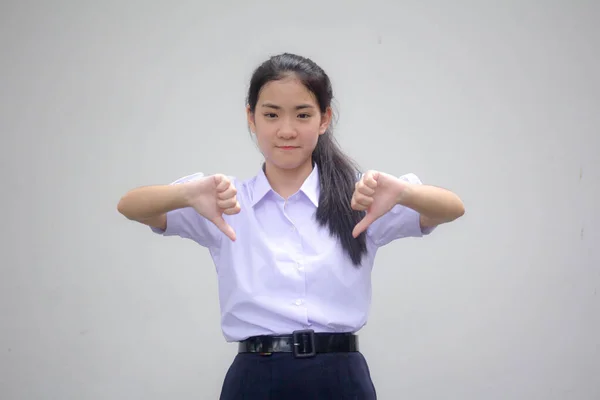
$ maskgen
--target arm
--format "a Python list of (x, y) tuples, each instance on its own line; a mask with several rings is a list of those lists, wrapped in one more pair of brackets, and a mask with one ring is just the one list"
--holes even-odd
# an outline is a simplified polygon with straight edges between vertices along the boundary
[(384, 246), (394, 240), (405, 237), (419, 237), (430, 234), (437, 225), (451, 221), (464, 214), (464, 207), (462, 201), (453, 193), (444, 189), (431, 186), (423, 185), (419, 178), (413, 174), (407, 174), (398, 178), (391, 175), (376, 171), (369, 171), (363, 175), (357, 184), (351, 201), (353, 209), (366, 211), (364, 218), (358, 222), (353, 231), (353, 236), (357, 237), (361, 232), (367, 231), (367, 235), (377, 247)]
[(166, 236), (176, 235), (185, 238), (189, 238), (206, 247), (214, 247), (220, 244), (222, 236), (221, 232), (228, 236), (231, 240), (235, 240), (235, 232), (225, 219), (224, 215), (230, 216), (239, 212), (240, 208), (236, 195), (237, 191), (232, 181), (227, 177), (221, 174), (205, 177), (201, 172), (180, 179), (169, 185), (151, 186), (142, 187), (132, 190), (122, 197), (117, 207), (119, 212), (129, 219), (142, 223), (151, 227), (153, 232)]
[(189, 199), (186, 192), (186, 185), (160, 185), (158, 186), (147, 186), (134, 189), (125, 194), (120, 200), (117, 207), (118, 211), (127, 218), (165, 231), (167, 219), (166, 214), (171, 211), (189, 206)]
[(397, 204), (405, 206), (417, 211), (420, 215), (420, 224), (422, 229), (433, 227), (444, 223), (451, 222), (465, 214), (464, 204), (456, 194), (448, 190), (428, 185), (409, 183), (400, 183), (405, 186), (398, 196)]

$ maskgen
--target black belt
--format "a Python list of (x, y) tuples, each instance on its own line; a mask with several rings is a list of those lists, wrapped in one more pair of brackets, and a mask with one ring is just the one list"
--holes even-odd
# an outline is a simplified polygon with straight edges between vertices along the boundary
[(238, 347), (238, 353), (260, 353), (265, 354), (281, 352), (293, 353), (294, 357), (299, 358), (313, 357), (318, 353), (343, 352), (358, 352), (358, 336), (350, 333), (316, 333), (312, 330), (298, 330), (289, 335), (274, 335), (254, 336), (240, 342)]

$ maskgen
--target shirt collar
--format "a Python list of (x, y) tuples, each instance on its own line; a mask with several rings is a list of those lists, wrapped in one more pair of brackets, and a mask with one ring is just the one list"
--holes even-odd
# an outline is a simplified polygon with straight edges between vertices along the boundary
[[(320, 188), (319, 173), (317, 165), (315, 164), (310, 174), (304, 182), (299, 191), (303, 193), (311, 201), (315, 207), (318, 207), (319, 201)], [(255, 179), (251, 203), (253, 207), (270, 192), (274, 192), (267, 179), (263, 169), (261, 168)]]

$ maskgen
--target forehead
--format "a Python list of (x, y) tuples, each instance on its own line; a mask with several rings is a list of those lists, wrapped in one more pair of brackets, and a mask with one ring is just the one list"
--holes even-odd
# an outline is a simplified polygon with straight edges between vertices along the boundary
[(260, 92), (259, 99), (259, 103), (268, 102), (283, 105), (294, 105), (298, 103), (307, 103), (317, 105), (316, 97), (298, 79), (292, 77), (274, 81), (271, 81), (264, 85)]

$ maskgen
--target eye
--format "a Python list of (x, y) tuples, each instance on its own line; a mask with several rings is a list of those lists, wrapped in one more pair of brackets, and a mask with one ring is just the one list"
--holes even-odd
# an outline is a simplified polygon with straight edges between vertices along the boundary
[(274, 113), (265, 113), (264, 116), (269, 119), (271, 118), (275, 118), (278, 116)]
[(310, 114), (303, 113), (305, 114), (299, 114), (299, 118), (304, 119), (310, 118)]

